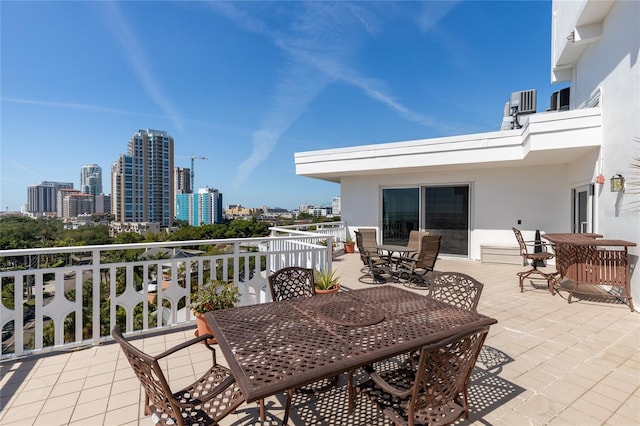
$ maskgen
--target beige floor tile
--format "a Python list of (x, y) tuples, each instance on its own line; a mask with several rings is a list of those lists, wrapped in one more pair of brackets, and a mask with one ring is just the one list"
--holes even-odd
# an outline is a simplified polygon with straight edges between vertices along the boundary
[(54, 385), (49, 397), (55, 397), (71, 393), (78, 392), (82, 391), (84, 383), (84, 379), (79, 379), (74, 381), (61, 383)]
[(3, 426), (7, 424), (29, 424), (32, 423), (26, 419), (31, 419), (36, 417), (44, 403), (44, 400), (43, 400), (33, 402), (28, 405), (17, 406), (2, 410), (0, 421)]
[(115, 410), (120, 407), (124, 407), (128, 405), (135, 405), (137, 408), (137, 403), (140, 399), (140, 391), (136, 390), (132, 390), (130, 391), (117, 394), (110, 394), (107, 409), (108, 411)]
[[(119, 408), (107, 411), (104, 417), (104, 425), (125, 425), (127, 424), (138, 425), (138, 420), (142, 414), (138, 405), (137, 404), (123, 405)], [(144, 426), (153, 424), (150, 418), (145, 417), (140, 424)]]
[(99, 399), (106, 398), (110, 397), (111, 386), (111, 382), (103, 385), (84, 389), (78, 399), (77, 403), (81, 404)]
[(69, 407), (63, 408), (53, 411), (45, 413), (41, 413), (33, 424), (34, 426), (39, 425), (47, 426), (66, 425), (68, 424), (72, 413), (75, 407), (71, 406)]
[(78, 426), (99, 425), (104, 425), (106, 426), (118, 424), (119, 423), (109, 423), (105, 421), (105, 414), (98, 414), (98, 415), (90, 417), (77, 421), (68, 423), (68, 425)]
[(48, 387), (43, 387), (31, 390), (32, 389), (26, 389), (18, 393), (12, 401), (11, 406), (14, 407), (22, 406), (28, 404), (45, 401), (49, 395), (53, 387), (52, 385)]
[(81, 392), (74, 392), (54, 397), (47, 398), (40, 412), (41, 413), (47, 413), (52, 412), (66, 408), (75, 406), (77, 402)]
[(63, 371), (60, 375), (57, 383), (61, 383), (73, 381), (80, 379), (86, 379), (88, 372), (86, 368), (81, 368), (69, 371)]
[(70, 420), (72, 422), (74, 422), (93, 417), (98, 415), (105, 414), (108, 403), (108, 397), (103, 398), (95, 400), (81, 404), (76, 405)]
[(136, 377), (132, 377), (127, 379), (114, 381), (111, 388), (110, 394), (113, 395), (134, 390), (140, 391), (141, 387), (140, 381)]
[(107, 384), (111, 384), (113, 380), (114, 372), (108, 372), (101, 374), (87, 377), (85, 381), (84, 388), (86, 389)]

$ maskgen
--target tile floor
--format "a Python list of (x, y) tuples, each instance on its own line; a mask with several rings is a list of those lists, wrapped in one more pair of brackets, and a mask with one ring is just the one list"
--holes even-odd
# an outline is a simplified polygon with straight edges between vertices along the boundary
[[(517, 265), (485, 264), (476, 261), (440, 259), (435, 270), (450, 270), (468, 273), (485, 284), (479, 307), (479, 311), (500, 321), (492, 327), (473, 375), (470, 391), (471, 419), (458, 423), (481, 425), (602, 425), (628, 426), (640, 424), (640, 314), (631, 312), (626, 305), (593, 301), (577, 301), (569, 305), (561, 295), (551, 296), (546, 290), (527, 283), (524, 292), (520, 293), (515, 273), (523, 269)], [(152, 425), (151, 419), (142, 414), (143, 395), (138, 382), (116, 344), (106, 343), (96, 347), (4, 362), (0, 366), (0, 424), (5, 426), (38, 424), (57, 425)], [(302, 425), (367, 425), (388, 424), (376, 409), (360, 399), (356, 413), (346, 415), (345, 377), (341, 377), (338, 387), (316, 396), (296, 394), (289, 424)], [(165, 364), (168, 381), (176, 388), (193, 380), (210, 362), (210, 355), (201, 345), (195, 346), (170, 358)], [(148, 353), (158, 353), (193, 336), (193, 325), (135, 339), (135, 344)], [(357, 255), (343, 255), (334, 263), (344, 287), (353, 289), (368, 286), (359, 282), (361, 263)], [(260, 424), (256, 403), (242, 405), (238, 411), (224, 420), (223, 425)], [(268, 423), (277, 424), (282, 417), (283, 394), (267, 399)], [(219, 361), (225, 361), (219, 351)]]

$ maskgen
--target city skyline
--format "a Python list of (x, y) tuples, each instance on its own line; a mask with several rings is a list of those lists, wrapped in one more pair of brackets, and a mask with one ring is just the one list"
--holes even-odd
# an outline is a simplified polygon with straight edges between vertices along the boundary
[(546, 109), (550, 94), (558, 88), (549, 83), (550, 2), (267, 2), (4, 2), (1, 20), (2, 59), (0, 207), (4, 210), (18, 210), (25, 203), (26, 188), (42, 181), (76, 181), (80, 166), (95, 163), (107, 172), (131, 134), (138, 129), (163, 129), (175, 138), (175, 166), (189, 168), (189, 156), (209, 158), (196, 163), (193, 189), (213, 186), (225, 194), (225, 203), (253, 206), (269, 205), (292, 210), (301, 204), (324, 204), (340, 194), (340, 185), (296, 176), (293, 156), (296, 152), (499, 130), (505, 103), (513, 91), (538, 89), (538, 110)]

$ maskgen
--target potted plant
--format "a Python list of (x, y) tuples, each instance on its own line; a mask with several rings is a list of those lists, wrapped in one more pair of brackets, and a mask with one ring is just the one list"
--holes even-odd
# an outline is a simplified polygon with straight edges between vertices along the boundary
[(338, 292), (340, 288), (339, 278), (334, 271), (323, 270), (319, 271), (315, 270), (314, 273), (314, 279), (316, 294), (328, 294)]
[[(197, 325), (196, 335), (213, 334), (205, 320), (203, 314), (210, 311), (235, 307), (233, 306), (240, 301), (240, 293), (237, 286), (232, 282), (217, 280), (212, 279), (198, 288), (191, 296), (191, 302), (188, 308), (195, 314)], [(215, 338), (207, 340), (210, 345), (216, 343)]]
[(348, 230), (346, 236), (346, 238), (344, 244), (344, 249), (345, 253), (354, 253), (355, 251), (355, 243), (352, 239), (350, 234)]

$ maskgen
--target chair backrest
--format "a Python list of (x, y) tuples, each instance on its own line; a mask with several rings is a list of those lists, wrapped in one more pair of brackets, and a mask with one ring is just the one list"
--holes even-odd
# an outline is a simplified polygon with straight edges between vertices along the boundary
[(409, 235), (409, 240), (407, 244), (407, 247), (412, 249), (416, 252), (420, 252), (422, 237), (430, 234), (429, 233), (428, 231), (424, 231), (412, 230)]
[(298, 267), (285, 267), (271, 274), (268, 278), (272, 299), (274, 301), (288, 300), (303, 297), (310, 297), (315, 295), (315, 286), (313, 269)]
[(415, 267), (424, 269), (433, 270), (439, 253), (441, 242), (441, 235), (425, 235), (422, 237), (420, 250), (417, 255)]
[(434, 272), (431, 277), (428, 295), (433, 298), (458, 307), (471, 311), (476, 311), (483, 288), (483, 284), (466, 274), (454, 272)]
[(362, 237), (362, 247), (370, 253), (375, 253), (378, 251), (376, 247), (378, 245), (377, 236), (377, 232), (376, 228), (359, 228), (358, 231)]
[(174, 404), (172, 393), (164, 375), (155, 357), (149, 355), (141, 351), (126, 340), (117, 326), (113, 328), (111, 335), (120, 346), (145, 391), (148, 401), (148, 405), (156, 407), (157, 410), (165, 413), (182, 424), (182, 415), (178, 406)]
[(526, 258), (527, 254), (528, 256), (528, 251), (527, 246), (520, 230), (514, 227), (512, 228), (520, 248), (520, 255)]
[(416, 379), (411, 397), (412, 401), (408, 404), (409, 410), (409, 418), (413, 418), (412, 409), (425, 406), (440, 407), (450, 402), (458, 399), (460, 394), (466, 395), (473, 369), (489, 329), (488, 326), (475, 328), (466, 332), (458, 334), (435, 344), (425, 346), (421, 350), (417, 368)]

